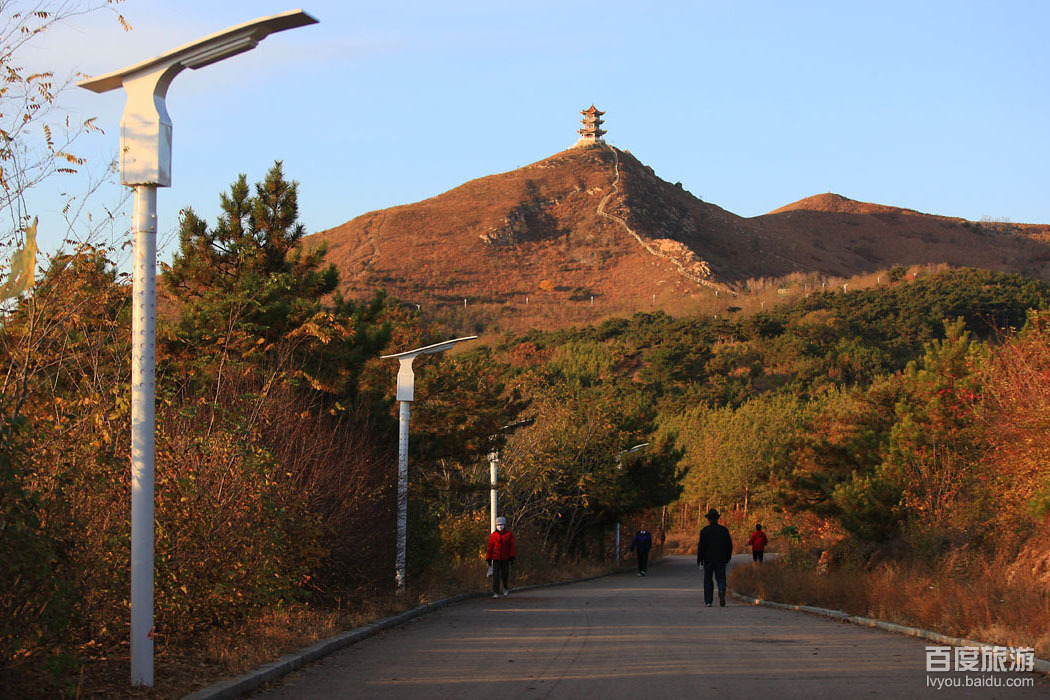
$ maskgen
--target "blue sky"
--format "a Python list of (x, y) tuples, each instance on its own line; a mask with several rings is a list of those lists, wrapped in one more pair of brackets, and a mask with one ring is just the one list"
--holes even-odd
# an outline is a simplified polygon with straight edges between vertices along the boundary
[[(821, 2), (745, 1), (641, 2), (446, 2), (314, 0), (301, 6), (321, 23), (271, 36), (250, 52), (177, 77), (167, 96), (174, 127), (173, 187), (159, 191), (159, 231), (169, 242), (181, 208), (189, 206), (213, 220), (219, 195), (241, 171), (255, 182), (277, 158), (300, 184), (302, 218), (310, 233), (337, 225), (367, 211), (425, 199), (478, 177), (515, 168), (548, 156), (574, 143), (580, 110), (593, 103), (606, 112), (607, 139), (702, 198), (743, 216), (755, 216), (812, 194), (830, 191), (855, 199), (974, 219), (986, 217), (1050, 224), (1046, 172), (1050, 157), (1047, 121), (1050, 110), (1050, 2)], [(105, 14), (82, 19), (51, 35), (35, 58), (63, 70), (100, 75), (249, 19), (297, 8), (270, 0), (130, 0), (120, 8), (135, 30), (126, 34)], [(97, 165), (116, 153), (123, 92), (98, 95), (75, 89), (62, 98), (74, 118), (97, 115), (107, 134), (82, 141), (79, 150)], [(38, 199), (44, 239), (58, 224), (46, 198)], [(121, 190), (115, 184), (97, 200), (110, 202)], [(52, 185), (73, 191), (75, 180)]]

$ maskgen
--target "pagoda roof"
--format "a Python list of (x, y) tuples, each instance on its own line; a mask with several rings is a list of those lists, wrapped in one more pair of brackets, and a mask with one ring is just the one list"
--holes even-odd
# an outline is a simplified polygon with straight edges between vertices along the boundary
[(606, 113), (599, 110), (592, 104), (589, 108), (580, 112), (581, 114), (586, 115), (602, 115)]

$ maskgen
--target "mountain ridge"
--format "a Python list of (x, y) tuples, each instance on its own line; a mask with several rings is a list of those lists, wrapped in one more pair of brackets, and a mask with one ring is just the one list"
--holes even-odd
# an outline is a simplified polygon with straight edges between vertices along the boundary
[(756, 217), (743, 218), (664, 180), (629, 152), (600, 143), (571, 148), (517, 169), (478, 178), (419, 202), (369, 212), (306, 239), (307, 245), (326, 243), (328, 259), (340, 269), (344, 294), (363, 297), (379, 286), (427, 313), (438, 308), (455, 325), (512, 328), (588, 323), (605, 317), (659, 309), (687, 312), (711, 296), (740, 294), (751, 280), (792, 275), (848, 277), (892, 266), (934, 263), (985, 268), (1047, 278), (1050, 259), (1050, 226), (969, 221), (859, 201), (830, 193), (811, 196)]

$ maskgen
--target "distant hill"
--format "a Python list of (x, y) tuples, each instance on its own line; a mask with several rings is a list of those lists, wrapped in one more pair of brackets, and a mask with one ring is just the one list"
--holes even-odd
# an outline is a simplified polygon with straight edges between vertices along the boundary
[(462, 329), (556, 327), (595, 321), (606, 317), (656, 309), (685, 312), (719, 293), (724, 298), (743, 289), (748, 279), (803, 275), (848, 277), (900, 264), (941, 263), (1015, 272), (1045, 280), (1050, 274), (1050, 226), (966, 221), (882, 205), (858, 202), (830, 193), (810, 197), (758, 217), (744, 218), (697, 198), (677, 184), (668, 183), (628, 152), (601, 144), (570, 149), (514, 171), (480, 178), (424, 201), (368, 213), (306, 239), (306, 244), (327, 243), (329, 260), (340, 268), (344, 292), (353, 297), (369, 294), (380, 285), (405, 302)]
[(807, 211), (848, 214), (884, 214), (901, 213), (919, 216), (930, 216), (934, 218), (961, 222), (965, 219), (950, 219), (923, 214), (917, 211), (852, 200), (837, 194), (830, 193), (815, 195), (774, 210), (769, 214), (777, 214), (790, 211)]
[(964, 219), (927, 214), (912, 210), (851, 200), (836, 194), (828, 193), (807, 198), (752, 219), (761, 227), (767, 239), (776, 241), (797, 270), (814, 269), (831, 275), (846, 276), (901, 264), (940, 263), (1018, 273), (1045, 280), (1050, 274), (1050, 226), (999, 222), (971, 222)]

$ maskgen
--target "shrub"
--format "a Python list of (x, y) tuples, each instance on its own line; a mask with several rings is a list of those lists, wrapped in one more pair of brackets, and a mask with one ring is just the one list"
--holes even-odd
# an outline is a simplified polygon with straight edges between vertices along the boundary
[(19, 444), (20, 436), (16, 424), (0, 417), (0, 503), (0, 560), (3, 564), (0, 568), (0, 678), (9, 663), (16, 657), (58, 641), (71, 623), (73, 610), (71, 585), (64, 578), (55, 576), (56, 564), (62, 555), (63, 543), (41, 519), (41, 497), (26, 482), (24, 468), (24, 453)]

